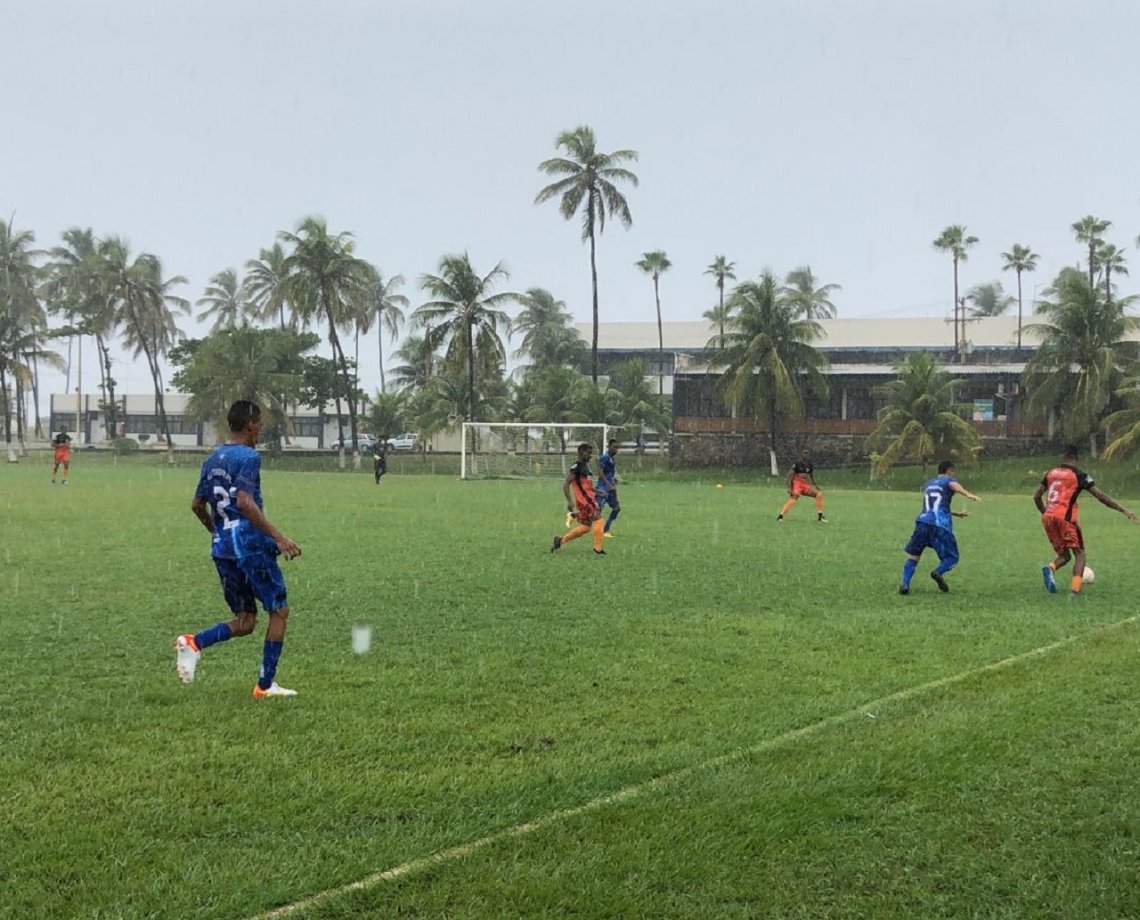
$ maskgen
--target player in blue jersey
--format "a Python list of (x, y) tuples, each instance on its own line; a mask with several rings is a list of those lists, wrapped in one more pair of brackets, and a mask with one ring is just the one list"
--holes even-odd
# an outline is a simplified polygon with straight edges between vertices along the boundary
[(922, 489), (923, 501), (922, 510), (915, 520), (914, 531), (904, 550), (908, 557), (903, 566), (901, 584), (898, 592), (904, 596), (910, 592), (910, 584), (922, 552), (927, 548), (934, 549), (940, 563), (930, 575), (941, 592), (949, 591), (944, 575), (959, 562), (959, 553), (952, 527), (952, 517), (968, 517), (968, 512), (951, 510), (951, 501), (954, 494), (960, 494), (971, 501), (980, 502), (981, 498), (965, 489), (956, 479), (954, 462), (946, 460), (939, 463), (938, 476), (928, 481)]
[(621, 510), (617, 492), (617, 479), (615, 459), (619, 448), (617, 440), (609, 439), (607, 449), (602, 455), (599, 462), (599, 473), (595, 487), (595, 495), (599, 510), (608, 505), (611, 509), (604, 526), (602, 535), (606, 538), (612, 538), (611, 527)]
[(213, 536), (211, 553), (221, 581), (224, 597), (234, 616), (194, 635), (184, 634), (176, 638), (177, 672), (184, 683), (192, 683), (201, 652), (212, 644), (252, 633), (256, 619), (256, 598), (268, 615), (261, 670), (252, 694), (256, 698), (293, 696), (296, 692), (279, 686), (274, 679), (284, 640), (289, 611), (284, 579), (276, 558), (279, 554), (290, 560), (301, 555), (301, 548), (277, 529), (264, 514), (260, 483), (260, 456), (255, 448), (262, 426), (260, 408), (249, 400), (238, 400), (229, 409), (230, 440), (213, 451), (202, 465), (199, 482), (190, 509)]

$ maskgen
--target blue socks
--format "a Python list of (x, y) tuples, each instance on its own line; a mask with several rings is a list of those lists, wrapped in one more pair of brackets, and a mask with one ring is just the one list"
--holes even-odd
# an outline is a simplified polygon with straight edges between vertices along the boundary
[(263, 661), (259, 675), (258, 686), (263, 690), (267, 690), (273, 684), (278, 663), (283, 647), (283, 641), (273, 641), (265, 640), (263, 654)]
[(611, 526), (620, 512), (620, 508), (611, 511), (604, 527), (604, 532), (609, 532)]
[(230, 639), (232, 635), (232, 631), (227, 622), (220, 622), (213, 626), (198, 633), (194, 636), (194, 640), (199, 650), (203, 650), (208, 647), (216, 643), (225, 641)]
[(911, 581), (917, 567), (917, 561), (913, 559), (908, 558), (904, 564), (902, 572), (902, 587), (909, 587)]

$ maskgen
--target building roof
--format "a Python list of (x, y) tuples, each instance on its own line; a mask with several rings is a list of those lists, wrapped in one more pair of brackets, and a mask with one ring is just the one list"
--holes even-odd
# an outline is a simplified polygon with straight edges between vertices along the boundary
[[(954, 331), (951, 321), (941, 318), (920, 318), (872, 319), (836, 319), (819, 321), (824, 336), (814, 344), (821, 349), (897, 350), (902, 349), (953, 349)], [(658, 330), (655, 322), (634, 323), (622, 322), (599, 324), (599, 350), (649, 350), (658, 348)], [(966, 340), (975, 347), (1017, 347), (1017, 316), (1003, 316), (967, 321)], [(717, 330), (712, 324), (702, 321), (663, 323), (664, 346), (669, 351), (703, 350)], [(592, 324), (579, 322), (575, 327), (586, 341), (592, 337)], [(1023, 345), (1033, 348), (1039, 344), (1039, 339), (1024, 330), (1022, 334)]]

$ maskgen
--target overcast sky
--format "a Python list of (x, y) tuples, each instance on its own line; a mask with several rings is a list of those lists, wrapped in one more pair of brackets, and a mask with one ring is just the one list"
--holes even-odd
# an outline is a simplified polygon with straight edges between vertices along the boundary
[[(705, 267), (720, 253), (735, 261), (739, 279), (809, 263), (821, 281), (840, 284), (839, 316), (943, 316), (952, 301), (951, 261), (930, 246), (943, 227), (959, 222), (980, 239), (962, 270), (962, 286), (1001, 278), (1012, 292), (1015, 278), (1001, 272), (1001, 252), (1020, 242), (1041, 254), (1041, 271), (1026, 279), (1026, 300), (1062, 266), (1082, 258), (1069, 226), (1086, 213), (1114, 221), (1107, 238), (1130, 251), (1140, 230), (1140, 130), (1138, 123), (1140, 4), (1130, 0), (954, 0), (819, 0), (536, 2), (517, 0), (328, 0), (137, 0), (8, 0), (0, 33), (0, 211), (47, 249), (72, 225), (120, 235), (190, 280), (182, 293), (193, 301), (216, 271), (242, 265), (309, 213), (355, 235), (359, 253), (388, 275), (402, 273), (413, 306), (423, 300), (415, 280), (448, 253), (465, 251), (484, 273), (501, 259), (512, 273), (504, 289), (549, 288), (583, 322), (590, 316), (589, 252), (554, 203), (532, 204), (559, 131), (592, 125), (602, 150), (635, 149), (640, 187), (625, 189), (635, 223), (628, 232), (613, 222), (598, 243), (601, 321), (653, 320), (652, 284), (633, 265), (645, 250), (665, 249), (674, 267), (661, 281), (664, 319), (696, 320), (716, 299)], [(120, 391), (149, 392), (145, 367), (120, 363)], [(365, 388), (377, 386), (374, 342), (361, 361)], [(204, 327), (188, 316), (180, 325), (191, 336)]]

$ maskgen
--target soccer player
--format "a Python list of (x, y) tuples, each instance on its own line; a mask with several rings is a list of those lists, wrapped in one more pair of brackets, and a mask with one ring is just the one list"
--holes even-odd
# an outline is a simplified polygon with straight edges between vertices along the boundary
[(386, 453), (387, 451), (387, 437), (381, 437), (375, 444), (372, 451), (374, 466), (374, 475), (376, 484), (380, 484), (381, 478), (387, 471)]
[(295, 696), (297, 692), (277, 685), (275, 675), (282, 650), (289, 611), (285, 582), (277, 560), (279, 554), (290, 560), (301, 555), (300, 547), (276, 528), (264, 514), (260, 483), (260, 456), (255, 449), (262, 426), (260, 407), (248, 400), (238, 400), (227, 413), (231, 439), (214, 450), (202, 465), (199, 483), (191, 503), (191, 510), (213, 536), (211, 553), (221, 581), (224, 597), (234, 616), (194, 635), (184, 634), (176, 638), (177, 672), (184, 683), (192, 683), (202, 650), (216, 643), (252, 633), (256, 619), (256, 598), (268, 615), (261, 670), (252, 694), (256, 698)]
[(1123, 507), (1096, 486), (1092, 478), (1075, 466), (1079, 456), (1078, 448), (1071, 445), (1065, 448), (1060, 465), (1048, 471), (1035, 490), (1034, 502), (1042, 517), (1042, 524), (1056, 554), (1054, 559), (1042, 569), (1045, 588), (1051, 593), (1057, 593), (1055, 573), (1073, 558), (1074, 567), (1070, 585), (1070, 596), (1080, 596), (1086, 557), (1082, 531), (1078, 522), (1079, 511), (1077, 500), (1081, 491), (1086, 491), (1106, 506), (1125, 515), (1130, 521), (1136, 521), (1138, 516)]
[(800, 459), (794, 463), (789, 472), (788, 479), (788, 493), (790, 497), (781, 510), (777, 518), (778, 523), (782, 521), (801, 495), (807, 495), (815, 498), (817, 521), (821, 523), (827, 523), (823, 510), (823, 495), (816, 485), (814, 478), (814, 468), (811, 458), (811, 451), (805, 448), (801, 453)]
[(55, 484), (58, 470), (62, 464), (63, 470), (62, 485), (66, 485), (68, 480), (70, 461), (70, 448), (71, 438), (65, 425), (61, 425), (59, 431), (53, 438), (51, 443), (54, 449), (54, 464), (51, 479), (51, 484)]
[(612, 538), (611, 527), (621, 510), (617, 492), (617, 479), (615, 459), (619, 449), (619, 445), (616, 439), (609, 439), (607, 449), (602, 455), (599, 462), (599, 474), (594, 488), (599, 509), (608, 505), (611, 510), (604, 525), (603, 532), (603, 538)]
[(593, 477), (589, 467), (592, 451), (591, 444), (583, 442), (577, 446), (577, 461), (569, 470), (563, 484), (563, 489), (568, 511), (578, 521), (578, 526), (563, 535), (554, 537), (550, 552), (555, 553), (566, 543), (593, 531), (593, 552), (598, 556), (607, 554), (602, 548), (603, 536), (603, 526), (594, 490)]
[(951, 511), (951, 501), (954, 494), (960, 494), (971, 501), (980, 502), (981, 498), (965, 489), (956, 479), (954, 462), (946, 460), (939, 463), (937, 476), (926, 483), (922, 489), (923, 501), (922, 510), (915, 520), (914, 531), (904, 550), (908, 557), (904, 563), (899, 593), (903, 595), (909, 594), (911, 581), (922, 553), (928, 547), (934, 550), (939, 559), (939, 564), (931, 574), (940, 591), (946, 593), (950, 590), (943, 576), (959, 562), (959, 553), (952, 527), (952, 517), (967, 517), (967, 511)]

